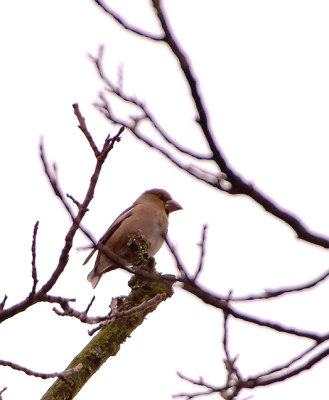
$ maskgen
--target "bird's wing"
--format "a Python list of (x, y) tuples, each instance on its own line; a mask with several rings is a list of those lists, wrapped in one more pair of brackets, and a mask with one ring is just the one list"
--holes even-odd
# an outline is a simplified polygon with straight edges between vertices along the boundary
[[(111, 225), (105, 233), (99, 240), (98, 243), (100, 243), (105, 244), (110, 237), (119, 227), (123, 221), (130, 217), (133, 213), (132, 209), (133, 209), (134, 205), (132, 205), (121, 213)], [(87, 263), (96, 251), (98, 249), (94, 248), (91, 253), (90, 253), (86, 259), (83, 264), (84, 265)]]

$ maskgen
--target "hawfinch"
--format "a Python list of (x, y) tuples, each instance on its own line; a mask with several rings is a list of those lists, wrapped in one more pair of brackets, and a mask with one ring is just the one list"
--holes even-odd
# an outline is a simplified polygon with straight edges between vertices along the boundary
[[(133, 205), (121, 213), (98, 242), (109, 248), (115, 255), (119, 256), (126, 266), (132, 265), (133, 260), (131, 252), (127, 245), (130, 235), (135, 234), (141, 235), (148, 240), (149, 244), (148, 252), (149, 256), (154, 256), (162, 246), (168, 230), (168, 215), (172, 212), (182, 209), (180, 205), (172, 199), (169, 193), (161, 189), (152, 189), (144, 192), (133, 204)], [(97, 285), (103, 273), (117, 268), (116, 263), (99, 250), (93, 270), (89, 273), (88, 278), (94, 289)], [(84, 262), (85, 265), (97, 249), (94, 249)]]

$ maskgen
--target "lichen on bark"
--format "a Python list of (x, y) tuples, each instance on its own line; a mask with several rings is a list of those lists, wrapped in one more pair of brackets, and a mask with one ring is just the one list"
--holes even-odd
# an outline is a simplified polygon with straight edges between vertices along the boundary
[(153, 306), (123, 318), (119, 319), (104, 327), (100, 331), (88, 344), (73, 360), (67, 368), (71, 368), (81, 363), (83, 366), (81, 370), (63, 379), (57, 379), (41, 400), (69, 400), (74, 398), (84, 385), (109, 357), (116, 355), (119, 350), (121, 345), (131, 334), (138, 326), (142, 324), (147, 314), (155, 310), (158, 304), (173, 294), (172, 284), (173, 280), (167, 275), (162, 275), (156, 272), (154, 259), (147, 255), (148, 244), (146, 240), (138, 235), (133, 235), (130, 239), (130, 246), (136, 252), (137, 260), (133, 268), (136, 272), (141, 271), (147, 271), (149, 277), (141, 277), (137, 275), (132, 276), (128, 284), (131, 290), (130, 294), (122, 300), (118, 306), (118, 311), (125, 311), (140, 305), (146, 301), (150, 300), (159, 294), (165, 294), (157, 304)]

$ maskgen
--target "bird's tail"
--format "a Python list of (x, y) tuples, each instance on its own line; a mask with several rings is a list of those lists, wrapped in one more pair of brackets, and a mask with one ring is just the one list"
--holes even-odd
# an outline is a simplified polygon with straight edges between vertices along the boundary
[(87, 279), (91, 284), (93, 288), (94, 289), (97, 285), (99, 281), (101, 276), (96, 273), (95, 269), (93, 269), (88, 275)]

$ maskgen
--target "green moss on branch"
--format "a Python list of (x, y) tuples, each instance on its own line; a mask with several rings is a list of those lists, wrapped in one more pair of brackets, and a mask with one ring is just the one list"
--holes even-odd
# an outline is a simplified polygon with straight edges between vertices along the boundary
[[(158, 304), (131, 315), (117, 320), (101, 329), (100, 331), (80, 353), (74, 359), (67, 368), (71, 368), (81, 363), (83, 366), (81, 370), (63, 379), (57, 379), (42, 398), (42, 400), (69, 400), (74, 398), (84, 385), (108, 358), (116, 355), (119, 350), (121, 345), (144, 320), (146, 315), (156, 309)], [(119, 305), (117, 311), (124, 311), (140, 305), (160, 294), (164, 294), (167, 296), (162, 296), (160, 302), (173, 294), (172, 286), (169, 281), (146, 279), (135, 276), (133, 276), (128, 283), (131, 289), (130, 293)], [(147, 249), (148, 245), (144, 239), (136, 235), (131, 238), (132, 246), (136, 247), (136, 252), (138, 260), (134, 268), (146, 270), (158, 277), (162, 276), (155, 271), (155, 264), (154, 259), (147, 256)]]

